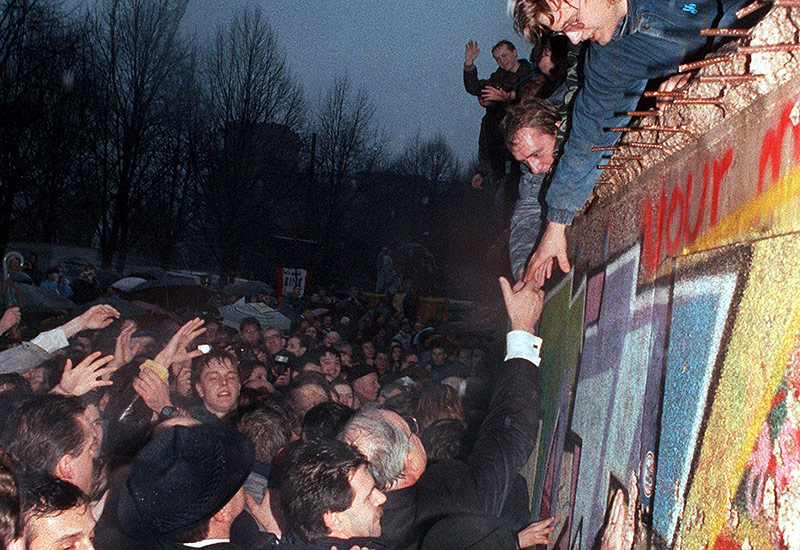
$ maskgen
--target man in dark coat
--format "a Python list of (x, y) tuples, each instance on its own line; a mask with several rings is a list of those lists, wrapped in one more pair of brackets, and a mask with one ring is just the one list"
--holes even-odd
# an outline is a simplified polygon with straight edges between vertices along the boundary
[(512, 331), (507, 335), (507, 360), (497, 369), (495, 387), (488, 414), (481, 426), (472, 451), (465, 460), (440, 460), (427, 469), (425, 451), (419, 439), (400, 416), (392, 412), (370, 410), (357, 414), (346, 426), (343, 435), (345, 441), (356, 446), (370, 461), (369, 467), (379, 488), (386, 492), (380, 541), (393, 549), (403, 550), (417, 547), (430, 527), (438, 520), (452, 514), (485, 514), (495, 517), (500, 516), (511, 491), (512, 484), (534, 448), (539, 416), (540, 389), (538, 368), (541, 339), (532, 334), (543, 308), (543, 293), (531, 284), (518, 283), (512, 288), (506, 279), (500, 279)]

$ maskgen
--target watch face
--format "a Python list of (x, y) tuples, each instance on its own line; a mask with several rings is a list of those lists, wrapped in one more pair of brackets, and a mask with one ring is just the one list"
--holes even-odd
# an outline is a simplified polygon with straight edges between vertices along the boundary
[(171, 406), (166, 406), (160, 411), (160, 416), (164, 417), (168, 417), (173, 415), (175, 411), (175, 408)]

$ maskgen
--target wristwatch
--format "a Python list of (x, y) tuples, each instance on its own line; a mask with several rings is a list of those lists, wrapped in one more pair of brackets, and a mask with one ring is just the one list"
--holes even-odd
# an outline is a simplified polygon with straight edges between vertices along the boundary
[(170, 405), (163, 407), (158, 416), (161, 421), (165, 420), (173, 416), (177, 411), (174, 406)]

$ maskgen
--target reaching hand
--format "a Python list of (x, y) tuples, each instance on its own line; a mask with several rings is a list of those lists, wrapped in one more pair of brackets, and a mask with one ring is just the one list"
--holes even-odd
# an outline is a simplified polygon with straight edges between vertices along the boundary
[(475, 60), (480, 52), (476, 41), (470, 40), (465, 47), (465, 65), (469, 66), (473, 65)]
[(600, 550), (631, 550), (635, 537), (637, 504), (638, 500), (638, 479), (636, 474), (631, 474), (628, 489), (628, 501), (626, 505), (624, 491), (620, 488), (615, 494), (607, 523), (602, 538)]
[(264, 530), (277, 536), (283, 535), (278, 523), (272, 510), (270, 495), (269, 490), (266, 490), (262, 500), (259, 504), (251, 495), (245, 493), (245, 499), (247, 507), (253, 516)]
[(532, 281), (540, 288), (552, 274), (553, 260), (557, 260), (559, 267), (564, 273), (568, 273), (571, 269), (567, 256), (566, 225), (552, 222), (548, 222), (547, 227), (537, 248), (527, 265), (524, 279), (526, 283)]
[(511, 96), (511, 92), (507, 92), (499, 88), (491, 86), (485, 86), (481, 91), (481, 99), (485, 102), (506, 102), (510, 100)]
[(126, 320), (120, 333), (116, 340), (114, 358), (111, 364), (117, 367), (124, 365), (133, 360), (140, 347), (140, 342), (132, 344), (131, 339), (137, 328), (136, 322), (130, 320)]
[(137, 377), (133, 380), (132, 385), (134, 389), (143, 399), (146, 405), (152, 410), (158, 414), (164, 407), (172, 405), (169, 394), (169, 389), (167, 381), (162, 380), (151, 368), (143, 368)]
[[(665, 92), (680, 91), (684, 89), (688, 84), (692, 74), (693, 73), (684, 73), (673, 75), (659, 85), (658, 91)], [(658, 98), (656, 104), (658, 110), (662, 109), (672, 101), (664, 98)]]
[(187, 322), (176, 332), (165, 347), (156, 357), (154, 361), (168, 369), (174, 363), (190, 360), (202, 354), (199, 350), (188, 352), (186, 348), (195, 338), (204, 333), (206, 329), (203, 327), (204, 321), (198, 317)]
[(83, 330), (91, 329), (91, 330), (104, 328), (111, 324), (114, 320), (120, 317), (120, 313), (116, 309), (109, 305), (105, 304), (101, 304), (90, 307), (87, 311), (63, 325), (62, 329), (68, 339), (75, 334)]
[(67, 359), (64, 366), (64, 370), (60, 383), (52, 390), (56, 393), (75, 396), (81, 396), (96, 388), (112, 385), (112, 382), (103, 378), (116, 371), (116, 367), (105, 365), (113, 360), (114, 356), (110, 355), (101, 358), (101, 352), (97, 351), (87, 356), (83, 361), (73, 368), (71, 359)]
[(544, 293), (535, 284), (519, 281), (512, 287), (506, 277), (500, 277), (499, 281), (506, 307), (510, 320), (512, 330), (523, 330), (535, 334), (535, 326), (541, 315), (544, 302)]
[(3, 315), (0, 319), (0, 334), (4, 333), (8, 330), (15, 325), (19, 323), (21, 316), (21, 312), (19, 306), (9, 306), (5, 311)]
[(519, 548), (526, 548), (540, 544), (546, 545), (550, 543), (548, 535), (554, 530), (553, 524), (555, 518), (551, 518), (531, 524), (518, 533)]

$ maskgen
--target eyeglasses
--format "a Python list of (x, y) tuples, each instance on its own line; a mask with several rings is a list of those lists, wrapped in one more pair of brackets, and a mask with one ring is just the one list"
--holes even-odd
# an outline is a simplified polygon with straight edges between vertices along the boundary
[(558, 36), (564, 36), (568, 33), (573, 31), (582, 29), (584, 25), (580, 22), (581, 8), (581, 0), (574, 0), (578, 5), (574, 5), (567, 0), (561, 0), (562, 3), (557, 12), (557, 15), (563, 16), (564, 4), (575, 11), (575, 15), (559, 25), (557, 29), (556, 26), (555, 20), (548, 26), (551, 30), (553, 35)]

